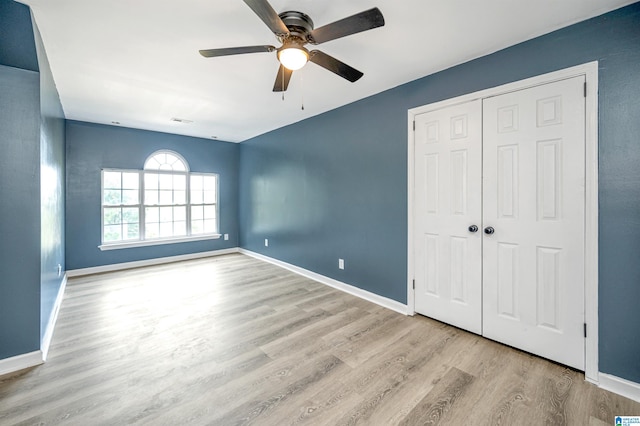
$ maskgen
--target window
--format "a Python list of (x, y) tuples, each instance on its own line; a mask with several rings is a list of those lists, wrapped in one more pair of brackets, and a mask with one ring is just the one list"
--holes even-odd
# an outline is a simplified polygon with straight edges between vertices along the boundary
[(121, 248), (171, 242), (178, 242), (218, 237), (218, 178), (216, 174), (191, 173), (185, 160), (177, 153), (163, 150), (153, 154), (146, 160), (143, 170), (124, 170), (106, 169), (102, 171), (102, 218), (103, 228), (101, 249)]
[(216, 191), (216, 177), (209, 175), (194, 175), (193, 173), (190, 177), (191, 221), (191, 228), (192, 234), (203, 234), (215, 232), (217, 228), (216, 201), (217, 192)]
[(108, 172), (104, 171), (103, 176), (103, 243), (108, 242), (131, 240), (136, 240), (140, 238), (139, 219), (140, 208), (139, 203), (139, 172), (110, 171)]

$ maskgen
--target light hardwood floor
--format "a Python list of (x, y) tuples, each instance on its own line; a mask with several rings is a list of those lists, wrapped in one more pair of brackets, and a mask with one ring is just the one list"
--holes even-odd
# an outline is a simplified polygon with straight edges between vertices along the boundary
[(0, 378), (0, 425), (120, 425), (129, 424), (162, 425), (204, 424), (219, 425), (356, 425), (613, 425), (614, 415), (640, 415), (640, 404), (585, 383), (583, 374), (424, 317), (406, 317), (245, 255), (237, 254), (70, 279), (46, 364)]

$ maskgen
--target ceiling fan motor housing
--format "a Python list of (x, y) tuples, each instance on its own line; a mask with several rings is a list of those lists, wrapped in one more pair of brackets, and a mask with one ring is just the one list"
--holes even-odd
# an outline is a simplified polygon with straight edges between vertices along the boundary
[(280, 18), (290, 31), (290, 37), (299, 38), (305, 43), (309, 41), (309, 35), (314, 28), (313, 20), (307, 15), (301, 12), (295, 11), (286, 11), (279, 14)]

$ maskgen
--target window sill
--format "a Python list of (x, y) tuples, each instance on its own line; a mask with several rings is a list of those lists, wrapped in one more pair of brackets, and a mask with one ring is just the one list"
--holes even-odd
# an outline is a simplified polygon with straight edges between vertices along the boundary
[(217, 239), (221, 238), (221, 234), (208, 234), (206, 235), (202, 235), (186, 237), (159, 239), (127, 242), (108, 244), (102, 244), (97, 247), (102, 251), (113, 250), (130, 248), (150, 246), (199, 241)]

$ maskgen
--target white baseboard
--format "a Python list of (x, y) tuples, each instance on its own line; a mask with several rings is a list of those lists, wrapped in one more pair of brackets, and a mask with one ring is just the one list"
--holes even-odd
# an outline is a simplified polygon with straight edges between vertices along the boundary
[(604, 389), (620, 395), (638, 402), (640, 402), (640, 384), (635, 382), (630, 381), (611, 375), (603, 373), (599, 373), (599, 386)]
[(408, 315), (408, 309), (407, 305), (345, 283), (305, 269), (258, 253), (243, 249), (239, 249), (240, 253), (259, 259), (283, 268), (305, 277), (337, 289), (402, 314)]
[(166, 263), (190, 260), (209, 257), (234, 253), (238, 253), (239, 249), (236, 247), (232, 248), (174, 256), (150, 259), (146, 260), (121, 263), (71, 270), (67, 271), (67, 275), (69, 278), (74, 277), (122, 270), (147, 266), (157, 265)]
[(31, 367), (42, 364), (44, 362), (41, 350), (36, 351), (0, 360), (0, 376)]
[(60, 307), (62, 303), (67, 282), (67, 274), (65, 273), (61, 284), (59, 288), (55, 303), (54, 304), (53, 310), (48, 322), (46, 328), (41, 344), (41, 349), (43, 361), (46, 361), (53, 334), (57, 320)]

